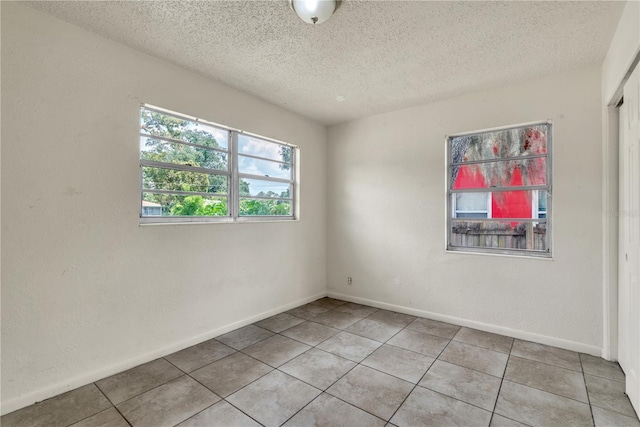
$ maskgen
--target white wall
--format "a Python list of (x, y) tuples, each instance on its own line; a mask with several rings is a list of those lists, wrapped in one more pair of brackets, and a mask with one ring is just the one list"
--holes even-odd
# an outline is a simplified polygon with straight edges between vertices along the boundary
[[(598, 66), (576, 72), (474, 94), (358, 120), (330, 128), (328, 135), (328, 204), (327, 274), (329, 294), (440, 319), (599, 355), (602, 344), (602, 262), (601, 73)], [(553, 221), (553, 261), (512, 257), (445, 253), (445, 135), (551, 118), (554, 126), (553, 156), (554, 190)], [(346, 286), (346, 276), (353, 276), (353, 286)]]
[[(2, 1), (2, 413), (7, 412), (219, 334), (244, 323), (322, 295), (326, 293), (325, 127), (309, 120), (20, 5)], [(302, 218), (299, 222), (189, 225), (139, 226), (138, 107), (144, 102), (300, 145)]]
[(640, 2), (631, 0), (627, 2), (622, 14), (602, 67), (603, 73), (602, 81), (603, 99), (606, 104), (612, 102), (616, 93), (620, 89), (620, 85), (625, 77), (631, 70), (631, 66), (634, 60), (640, 51)]

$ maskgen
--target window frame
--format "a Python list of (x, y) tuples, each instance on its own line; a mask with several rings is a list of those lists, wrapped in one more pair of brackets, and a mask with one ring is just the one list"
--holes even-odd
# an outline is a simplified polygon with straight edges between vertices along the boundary
[[(545, 120), (478, 130), (445, 136), (445, 169), (446, 173), (445, 184), (446, 209), (445, 252), (457, 253), (487, 254), (548, 259), (552, 259), (553, 254), (552, 247), (552, 216), (553, 208), (552, 175), (553, 124), (551, 120)], [(523, 156), (504, 158), (510, 160), (526, 158), (546, 158), (546, 185), (528, 185), (508, 187), (496, 187), (457, 189), (453, 189), (452, 172), (454, 166), (470, 165), (482, 163), (493, 162), (499, 159), (486, 159), (475, 161), (470, 161), (453, 164), (451, 159), (452, 151), (452, 143), (455, 138), (532, 127), (536, 126), (547, 126), (545, 155)], [(458, 246), (452, 244), (452, 227), (455, 222), (461, 222), (465, 220), (471, 220), (491, 222), (511, 222), (530, 223), (534, 225), (538, 223), (546, 223), (545, 243), (547, 247), (545, 251), (526, 249), (513, 249), (486, 247)], [(532, 191), (532, 209), (537, 213), (530, 218), (484, 218), (474, 219), (454, 217), (456, 213), (455, 206), (455, 193), (489, 192), (490, 204), (494, 193), (511, 191)], [(546, 191), (547, 203), (546, 218), (538, 218), (538, 204), (533, 205), (533, 192), (537, 203), (539, 191)]]
[[(153, 137), (167, 142), (187, 145), (227, 154), (227, 170), (220, 170), (187, 165), (158, 162), (142, 159), (141, 151), (139, 147), (139, 177), (140, 193), (139, 216), (140, 224), (174, 224), (197, 223), (231, 223), (254, 222), (289, 221), (298, 220), (297, 210), (298, 198), (297, 190), (298, 186), (298, 178), (297, 161), (299, 154), (299, 147), (282, 141), (237, 129), (206, 120), (147, 104), (141, 104), (139, 109), (138, 124), (143, 110), (168, 116), (196, 123), (201, 123), (228, 132), (227, 150), (210, 147), (205, 147), (187, 142), (163, 137), (155, 137), (141, 131), (138, 134), (138, 145), (142, 137)], [(145, 192), (181, 195), (200, 195), (205, 197), (222, 198), (227, 198), (227, 215), (221, 216), (145, 216), (142, 203)], [(172, 170), (179, 170), (227, 177), (227, 193), (190, 192), (174, 190), (162, 190), (150, 191), (144, 188), (143, 167), (157, 167)], [(243, 154), (238, 152), (238, 138), (240, 134), (252, 138), (287, 147), (291, 149), (291, 159), (290, 163), (280, 161), (249, 154)], [(240, 173), (238, 169), (238, 159), (239, 155), (277, 163), (290, 164), (290, 179)], [(278, 197), (246, 196), (240, 195), (240, 182), (242, 178), (253, 179), (275, 182), (285, 182), (290, 185), (290, 198)], [(290, 204), (291, 215), (258, 215), (252, 216), (240, 215), (240, 202), (242, 198), (266, 200), (288, 200)]]

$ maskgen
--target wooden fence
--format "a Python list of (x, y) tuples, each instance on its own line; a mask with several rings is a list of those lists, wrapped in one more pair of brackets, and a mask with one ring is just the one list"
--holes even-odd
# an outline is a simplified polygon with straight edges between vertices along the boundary
[(511, 223), (474, 221), (455, 221), (452, 225), (451, 245), (455, 246), (464, 247), (483, 247), (513, 249), (546, 250), (546, 223), (521, 223), (517, 224), (512, 227)]

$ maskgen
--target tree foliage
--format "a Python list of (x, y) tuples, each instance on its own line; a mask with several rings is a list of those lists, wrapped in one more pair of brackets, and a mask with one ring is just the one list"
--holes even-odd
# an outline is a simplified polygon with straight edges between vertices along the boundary
[[(533, 126), (532, 127), (504, 130), (454, 138), (452, 142), (452, 162), (457, 163), (469, 161), (490, 160), (494, 161), (472, 165), (472, 169), (483, 177), (487, 187), (506, 186), (510, 185), (515, 171), (519, 171), (525, 185), (536, 185), (544, 183), (546, 176), (546, 164), (544, 160), (539, 158), (528, 158), (528, 156), (546, 153), (546, 126)], [(456, 180), (460, 166), (454, 166), (452, 170), (452, 183)]]

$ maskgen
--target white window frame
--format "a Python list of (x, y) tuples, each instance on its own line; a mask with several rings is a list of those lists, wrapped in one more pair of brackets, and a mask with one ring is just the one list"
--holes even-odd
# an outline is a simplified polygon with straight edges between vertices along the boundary
[[(553, 127), (551, 121), (543, 121), (486, 129), (446, 136), (446, 195), (447, 199), (446, 224), (446, 252), (484, 253), (502, 255), (530, 256), (541, 258), (552, 258), (552, 163)], [(476, 161), (470, 161), (453, 164), (451, 157), (453, 139), (464, 136), (471, 136), (494, 132), (526, 128), (536, 126), (547, 126), (546, 154), (535, 157), (544, 157), (546, 161), (546, 185), (526, 185), (515, 187), (497, 187), (470, 189), (453, 189), (452, 175), (453, 167), (495, 161), (491, 159)], [(546, 251), (523, 249), (463, 246), (452, 245), (452, 227), (454, 222), (470, 221), (480, 221), (519, 222), (535, 224), (546, 223)], [(532, 190), (536, 197), (535, 204), (532, 196), (532, 218), (480, 218), (476, 219), (462, 218), (456, 218), (455, 193), (480, 192), (489, 192), (489, 209), (491, 209), (492, 194), (496, 192), (511, 191), (525, 191)], [(546, 191), (547, 197), (547, 203), (546, 218), (539, 218), (538, 203), (538, 191)], [(510, 159), (525, 158), (523, 156)]]
[[(213, 122), (147, 104), (140, 104), (140, 114), (145, 110), (197, 123), (201, 123), (229, 132), (228, 150), (211, 149), (215, 151), (227, 152), (227, 171), (177, 164), (156, 162), (140, 159), (140, 203), (139, 210), (140, 224), (203, 223), (211, 223), (285, 221), (297, 220), (297, 205), (298, 201), (297, 190), (297, 161), (299, 154), (299, 147), (282, 141), (233, 128)], [(228, 215), (224, 216), (145, 216), (142, 204), (143, 193), (152, 191), (145, 191), (143, 180), (143, 166), (158, 167), (174, 170), (183, 170), (227, 177), (227, 194), (188, 192), (168, 190), (154, 191), (167, 194), (186, 195), (199, 195), (209, 197), (227, 198)], [(277, 178), (273, 177), (240, 173), (238, 169), (238, 155), (276, 163), (284, 163), (273, 159), (238, 152), (238, 135), (243, 135), (270, 143), (281, 145), (291, 149), (291, 160), (290, 165), (291, 179)], [(240, 198), (255, 199), (288, 200), (290, 204), (291, 215), (280, 215), (244, 216), (240, 215)], [(290, 198), (240, 195), (240, 178), (255, 179), (290, 184)], [(171, 140), (167, 142), (188, 145), (190, 144), (179, 140)], [(140, 131), (139, 138), (147, 136)]]

